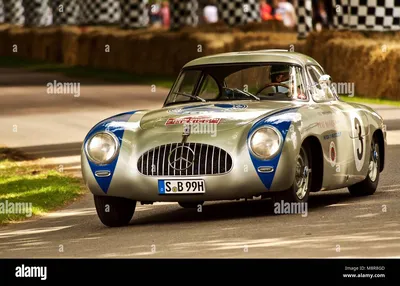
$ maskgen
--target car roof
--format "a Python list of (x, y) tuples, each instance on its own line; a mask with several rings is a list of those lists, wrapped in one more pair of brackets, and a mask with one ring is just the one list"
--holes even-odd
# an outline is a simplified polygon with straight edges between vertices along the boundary
[(208, 56), (203, 57), (195, 59), (187, 63), (183, 68), (207, 65), (222, 64), (245, 63), (253, 63), (272, 62), (279, 63), (298, 64), (304, 66), (308, 64), (316, 65), (322, 68), (318, 62), (312, 58), (304, 54), (285, 50), (268, 50), (248, 51), (236, 52), (224, 53)]

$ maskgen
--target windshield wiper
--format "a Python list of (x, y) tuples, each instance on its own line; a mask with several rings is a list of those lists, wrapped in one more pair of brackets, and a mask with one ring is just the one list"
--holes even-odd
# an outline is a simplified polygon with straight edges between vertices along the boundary
[(199, 100), (203, 102), (206, 102), (206, 100), (198, 96), (182, 92), (174, 92), (172, 93), (188, 97)]
[(226, 88), (228, 87), (224, 88), (227, 89), (238, 92), (242, 94), (244, 94), (249, 97), (252, 97), (259, 101), (262, 100), (257, 96), (252, 94), (252, 93), (241, 90), (237, 88)]

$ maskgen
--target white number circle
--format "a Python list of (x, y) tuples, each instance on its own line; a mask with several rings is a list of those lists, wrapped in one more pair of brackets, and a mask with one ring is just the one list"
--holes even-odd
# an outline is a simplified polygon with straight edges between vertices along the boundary
[(367, 150), (366, 141), (366, 137), (364, 123), (360, 116), (359, 115), (354, 113), (350, 118), (351, 120), (351, 132), (353, 140), (353, 147), (355, 163), (357, 171), (360, 172), (364, 165), (366, 150)]

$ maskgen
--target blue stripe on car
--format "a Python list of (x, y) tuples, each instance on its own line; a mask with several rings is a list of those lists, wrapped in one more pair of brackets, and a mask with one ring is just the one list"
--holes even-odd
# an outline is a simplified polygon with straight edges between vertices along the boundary
[[(254, 124), (249, 132), (247, 140), (249, 141), (252, 133), (257, 129), (264, 126), (273, 126), (280, 132), (284, 143), (288, 132), (292, 122), (293, 117), (285, 114), (291, 114), (297, 111), (298, 107), (285, 109), (269, 115), (265, 117), (258, 121)], [(269, 160), (264, 160), (260, 159), (253, 155), (251, 151), (249, 150), (250, 155), (252, 162), (259, 177), (262, 182), (268, 190), (270, 189), (272, 184), (273, 180), (281, 155), (281, 153)], [(264, 166), (272, 167), (274, 171), (270, 173), (263, 173), (258, 171), (258, 168)]]
[[(124, 133), (125, 129), (124, 127), (124, 123), (128, 122), (132, 115), (138, 111), (129, 111), (131, 112), (122, 113), (104, 120), (99, 123), (90, 130), (86, 137), (84, 141), (84, 147), (90, 138), (90, 137), (99, 132), (104, 131), (112, 132), (118, 139), (121, 147)], [(118, 151), (118, 156), (109, 164), (100, 166), (95, 164), (88, 159), (87, 159), (94, 176), (98, 184), (105, 194), (107, 193), (118, 161), (119, 153)], [(97, 177), (94, 172), (101, 171), (106, 171), (104, 170), (110, 171), (111, 175), (107, 177)]]

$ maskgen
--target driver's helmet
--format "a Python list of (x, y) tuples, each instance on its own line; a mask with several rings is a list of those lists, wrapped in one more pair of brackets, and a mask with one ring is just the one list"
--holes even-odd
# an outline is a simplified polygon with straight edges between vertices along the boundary
[(272, 65), (270, 71), (271, 82), (277, 82), (276, 79), (277, 76), (283, 74), (288, 78), (290, 74), (290, 70), (288, 65)]

